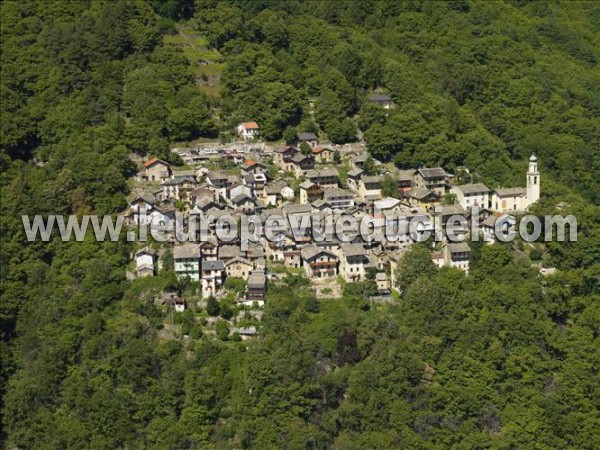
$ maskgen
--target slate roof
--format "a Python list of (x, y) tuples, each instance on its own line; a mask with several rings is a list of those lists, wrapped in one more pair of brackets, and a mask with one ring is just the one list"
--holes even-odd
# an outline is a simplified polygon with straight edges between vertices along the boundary
[(238, 204), (244, 201), (244, 200), (248, 200), (253, 203), (255, 203), (254, 199), (246, 194), (243, 193), (236, 196), (236, 197), (232, 199), (232, 203), (237, 204)]
[(470, 252), (470, 248), (468, 244), (465, 242), (461, 242), (457, 243), (451, 243), (447, 244), (449, 250), (451, 254), (452, 253)]
[(326, 200), (329, 199), (342, 197), (345, 198), (354, 198), (355, 194), (353, 193), (340, 188), (332, 188), (328, 189), (324, 189), (324, 196)]
[(261, 272), (257, 271), (253, 271), (248, 278), (247, 287), (250, 288), (260, 289), (265, 287), (266, 281), (266, 276)]
[(218, 261), (203, 261), (201, 266), (203, 271), (206, 270), (224, 270), (225, 266), (224, 267), (224, 262), (220, 260), (216, 260)]
[(357, 244), (345, 243), (346, 244), (342, 244), (340, 248), (342, 252), (343, 252), (345, 256), (362, 256), (366, 255), (366, 252), (364, 248), (361, 244)]
[(315, 184), (308, 180), (306, 180), (300, 184), (299, 187), (303, 189), (309, 189), (314, 186), (315, 186)]
[(427, 189), (422, 188), (418, 188), (410, 191), (410, 197), (415, 198), (413, 199), (421, 200), (432, 194), (436, 195), (435, 194)]
[(308, 260), (313, 258), (322, 252), (324, 252), (332, 256), (337, 258), (337, 255), (336, 255), (330, 251), (324, 249), (313, 245), (309, 246), (308, 246), (301, 249), (301, 255), (304, 260)]
[(442, 215), (442, 216), (459, 215), (464, 215), (468, 214), (467, 210), (460, 205), (458, 204), (455, 204), (451, 205), (444, 205), (439, 208), (438, 213)]
[(301, 141), (307, 141), (318, 140), (318, 138), (314, 133), (308, 132), (300, 132), (302, 133), (298, 133), (298, 140)]
[(373, 175), (369, 176), (363, 176), (362, 179), (363, 183), (368, 184), (377, 184), (382, 182), (383, 180), (383, 176), (377, 175)]
[(187, 243), (179, 246), (175, 246), (173, 249), (173, 255), (174, 259), (183, 259), (200, 258), (200, 250), (197, 245), (191, 243)]
[(443, 168), (438, 167), (436, 168), (422, 168), (418, 169), (418, 171), (424, 179), (431, 178), (446, 177), (446, 173)]
[(297, 154), (290, 160), (295, 163), (299, 163), (311, 158), (307, 155), (299, 154)]
[(146, 247), (139, 249), (136, 253), (136, 257), (140, 255), (145, 253), (153, 256), (156, 255), (156, 252), (152, 249), (148, 247)]
[(517, 187), (513, 188), (501, 188), (495, 189), (496, 196), (503, 197), (522, 196), (526, 195), (526, 189), (521, 187)]
[(287, 186), (288, 186), (287, 182), (283, 180), (277, 180), (265, 186), (265, 192), (269, 195), (280, 194), (282, 189)]
[(278, 146), (280, 147), (276, 147), (273, 151), (276, 153), (284, 153), (288, 151), (296, 153), (298, 152), (298, 150), (292, 146)]
[(339, 173), (337, 169), (333, 168), (326, 168), (322, 169), (312, 169), (307, 171), (305, 176), (309, 179), (323, 177), (339, 177)]
[(348, 177), (352, 177), (353, 178), (358, 177), (365, 172), (361, 169), (356, 169), (348, 172)]
[(397, 173), (397, 177), (398, 181), (412, 181), (415, 171), (416, 170), (399, 170)]
[(477, 183), (473, 184), (467, 184), (454, 187), (461, 191), (465, 195), (470, 195), (490, 192), (490, 189), (482, 183)]
[(310, 205), (304, 204), (286, 204), (282, 208), (286, 215), (287, 214), (295, 214), (310, 213), (312, 209)]

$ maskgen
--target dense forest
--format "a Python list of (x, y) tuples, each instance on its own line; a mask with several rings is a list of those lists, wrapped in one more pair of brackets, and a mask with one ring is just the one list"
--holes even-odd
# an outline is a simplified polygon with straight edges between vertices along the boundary
[[(598, 448), (600, 444), (600, 58), (600, 4), (596, 2), (372, 1), (351, 2), (171, 0), (61, 1), (27, 0), (1, 2), (1, 228), (0, 232), (2, 441), (7, 448), (127, 448)], [(270, 286), (259, 339), (251, 343), (206, 337), (184, 340), (161, 340), (162, 314), (149, 299), (152, 289), (185, 289), (168, 267), (153, 280), (126, 281), (131, 242), (85, 242), (27, 242), (20, 218), (21, 214), (116, 214), (124, 209), (134, 166), (128, 154), (156, 155), (177, 163), (168, 145), (226, 135), (239, 120), (257, 120), (267, 140), (287, 139), (298, 131), (313, 131), (339, 144), (363, 137), (373, 157), (404, 167), (439, 164), (450, 170), (467, 165), (480, 180), (496, 185), (523, 185), (524, 159), (535, 151), (545, 178), (537, 213), (573, 213), (579, 221), (578, 242), (537, 245), (535, 256), (522, 245), (474, 247), (471, 273), (435, 268), (419, 245), (406, 255), (400, 272), (404, 294), (395, 304), (374, 305), (365, 300), (363, 285), (347, 286), (343, 298), (317, 301), (305, 278), (289, 276), (283, 284)], [(217, 95), (203, 91), (182, 49), (168, 41), (184, 26), (201, 34), (224, 61)], [(365, 100), (373, 91), (390, 94), (396, 106), (387, 113)], [(530, 262), (540, 258), (560, 272), (544, 279)]]

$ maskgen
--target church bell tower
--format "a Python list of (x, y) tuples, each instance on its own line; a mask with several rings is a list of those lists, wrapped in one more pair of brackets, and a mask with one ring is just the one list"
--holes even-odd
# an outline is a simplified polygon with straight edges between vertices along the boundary
[(529, 169), (526, 175), (527, 180), (526, 197), (528, 206), (538, 201), (540, 197), (540, 174), (538, 171), (537, 158), (533, 153), (529, 159)]

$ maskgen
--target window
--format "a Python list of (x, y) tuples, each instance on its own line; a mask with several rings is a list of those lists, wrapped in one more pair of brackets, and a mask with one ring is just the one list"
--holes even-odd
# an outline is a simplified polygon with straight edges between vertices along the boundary
[(535, 176), (534, 179), (534, 185), (538, 184), (537, 183), (537, 176)]

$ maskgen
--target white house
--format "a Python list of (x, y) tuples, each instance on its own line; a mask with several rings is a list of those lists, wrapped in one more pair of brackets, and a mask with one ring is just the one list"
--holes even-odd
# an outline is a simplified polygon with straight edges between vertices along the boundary
[(338, 187), (339, 177), (339, 173), (337, 169), (333, 168), (326, 168), (322, 169), (316, 169), (308, 170), (305, 175), (307, 180), (324, 188), (333, 188)]
[(514, 231), (516, 224), (516, 217), (506, 214), (499, 216), (491, 215), (482, 222), (481, 227), (481, 233), (484, 242), (491, 244), (497, 241), (496, 228), (498, 228), (498, 231), (506, 236), (510, 233)]
[(237, 134), (245, 140), (250, 139), (254, 139), (258, 138), (259, 134), (259, 125), (255, 122), (245, 122), (239, 124), (237, 128)]
[(303, 263), (303, 266), (309, 278), (325, 278), (337, 276), (338, 272), (337, 268), (338, 264), (338, 257), (334, 252), (312, 245), (300, 249)]
[(201, 276), (202, 294), (204, 297), (213, 296), (222, 288), (224, 281), (225, 267), (223, 261), (218, 260), (216, 261), (203, 261), (201, 265), (202, 277)]
[(200, 261), (201, 253), (199, 248), (196, 244), (190, 243), (186, 243), (179, 246), (175, 246), (173, 249), (174, 271), (179, 278), (189, 277), (193, 281), (199, 281), (200, 277)]
[(349, 191), (337, 187), (335, 188), (325, 189), (323, 198), (325, 202), (333, 208), (342, 208), (351, 207), (355, 205), (354, 200), (355, 194)]
[(298, 133), (298, 142), (300, 143), (304, 142), (312, 148), (313, 148), (318, 145), (318, 138), (314, 133), (310, 132), (300, 132), (302, 133)]
[(227, 277), (237, 277), (245, 279), (248, 279), (254, 267), (254, 265), (247, 259), (240, 256), (236, 256), (229, 259), (224, 263)]
[(476, 206), (480, 208), (489, 208), (491, 190), (488, 187), (481, 183), (477, 183), (475, 184), (469, 184), (451, 187), (450, 192), (455, 195), (458, 202), (464, 209), (470, 209)]
[(155, 272), (155, 268), (156, 252), (148, 247), (144, 247), (136, 252), (135, 258), (136, 262), (136, 271), (138, 277), (142, 277), (153, 276)]
[(347, 282), (357, 282), (363, 280), (365, 277), (365, 265), (368, 261), (364, 247), (360, 244), (355, 244), (345, 243), (340, 246), (339, 252), (340, 256), (340, 262), (339, 269), (340, 273)]
[(444, 248), (444, 254), (445, 266), (457, 268), (462, 270), (468, 274), (469, 269), (470, 247), (466, 242), (460, 242), (458, 243), (448, 243)]
[(448, 175), (446, 173), (442, 168), (439, 167), (435, 168), (421, 168), (416, 171), (413, 180), (413, 188), (417, 188), (426, 189), (435, 193), (440, 196), (442, 196), (446, 193)]
[(376, 200), (381, 198), (381, 183), (383, 180), (383, 176), (376, 175), (378, 176), (362, 176), (358, 183), (359, 193), (363, 200)]

